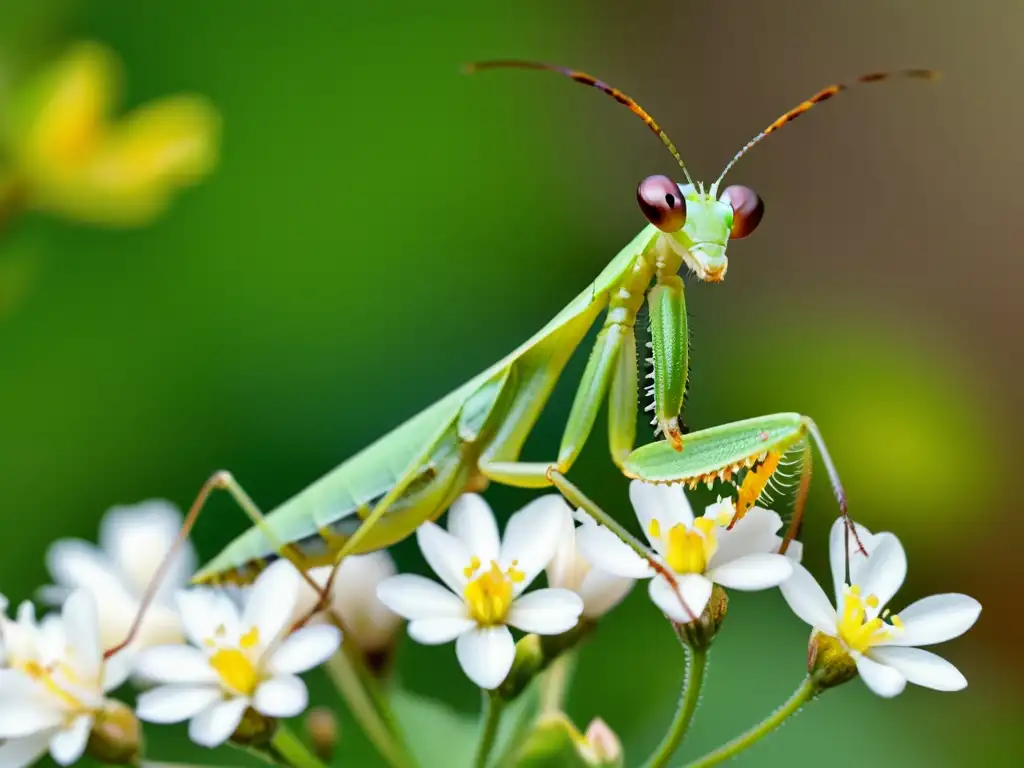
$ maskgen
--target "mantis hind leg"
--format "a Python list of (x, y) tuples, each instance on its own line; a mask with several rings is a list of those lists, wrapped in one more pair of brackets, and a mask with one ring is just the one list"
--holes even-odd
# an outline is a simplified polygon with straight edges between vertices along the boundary
[(212, 475), (202, 486), (191, 506), (182, 524), (177, 539), (158, 567), (154, 576), (141, 598), (139, 608), (125, 637), (121, 642), (104, 652), (104, 658), (108, 659), (125, 648), (134, 640), (164, 578), (170, 566), (184, 544), (213, 492), (217, 490), (227, 491), (239, 506), (273, 546), (279, 556), (292, 562), (309, 585), (324, 599), (325, 593), (306, 573), (308, 569), (302, 556), (290, 547), (279, 542), (266, 524), (262, 513), (250, 496), (228, 471), (220, 470)]

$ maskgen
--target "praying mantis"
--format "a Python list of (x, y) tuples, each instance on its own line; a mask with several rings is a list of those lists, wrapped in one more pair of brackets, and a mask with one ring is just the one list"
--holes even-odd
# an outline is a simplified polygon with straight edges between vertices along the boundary
[[(684, 266), (701, 282), (718, 283), (726, 277), (728, 242), (749, 236), (761, 221), (765, 207), (754, 190), (737, 184), (718, 190), (735, 163), (764, 138), (850, 86), (833, 83), (780, 116), (735, 153), (710, 187), (694, 182), (678, 150), (656, 121), (631, 97), (585, 73), (531, 61), (503, 60), (477, 63), (470, 70), (521, 68), (554, 72), (601, 91), (629, 109), (656, 134), (681, 167), (685, 185), (658, 174), (642, 180), (637, 191), (638, 204), (648, 223), (571, 302), (540, 330), (505, 357), (384, 436), (264, 516), (230, 472), (217, 472), (202, 488), (182, 527), (184, 539), (214, 489), (227, 490), (253, 521), (253, 526), (232, 542), (194, 577), (197, 583), (248, 583), (274, 557), (287, 557), (303, 572), (320, 565), (335, 565), (324, 591), (329, 592), (338, 565), (345, 556), (385, 548), (407, 537), (424, 522), (439, 517), (463, 491), (481, 489), (491, 482), (527, 488), (557, 487), (573, 502), (586, 499), (566, 477), (591, 433), (602, 403), (608, 402), (608, 442), (612, 460), (625, 476), (658, 483), (733, 483), (737, 486), (736, 521), (793, 465), (798, 486), (784, 548), (799, 529), (810, 479), (812, 442), (818, 447), (842, 515), (846, 516), (846, 495), (822, 436), (809, 416), (779, 412), (685, 434), (680, 422), (689, 371), (689, 335), (683, 282), (679, 274)], [(605, 315), (575, 395), (555, 458), (545, 461), (522, 461), (520, 453), (570, 358), (601, 314)], [(655, 432), (664, 438), (635, 449), (639, 394), (635, 322), (645, 302), (650, 317), (650, 383), (646, 389)], [(849, 85), (877, 83), (895, 76), (932, 80), (932, 70), (910, 69), (863, 75)], [(637, 548), (636, 540), (606, 514), (600, 521)]]

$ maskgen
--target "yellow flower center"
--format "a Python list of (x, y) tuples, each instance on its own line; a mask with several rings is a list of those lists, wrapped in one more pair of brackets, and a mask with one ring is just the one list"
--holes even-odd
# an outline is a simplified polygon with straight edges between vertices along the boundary
[(78, 680), (74, 672), (68, 665), (57, 662), (52, 665), (45, 667), (35, 660), (13, 665), (38, 683), (48, 692), (60, 700), (71, 709), (78, 710), (86, 709), (84, 704), (55, 679), (55, 675), (59, 673), (73, 686)]
[(669, 567), (678, 574), (703, 573), (707, 568), (708, 563), (717, 549), (716, 522), (709, 518), (702, 517), (696, 519), (692, 529), (680, 523), (672, 526), (664, 536), (659, 521), (653, 518), (649, 525), (649, 534), (654, 539), (661, 540), (666, 545), (665, 560)]
[[(260, 681), (260, 674), (253, 660), (253, 651), (259, 647), (259, 633), (257, 628), (253, 627), (239, 639), (239, 648), (222, 647), (211, 656), (209, 662), (211, 666), (218, 674), (226, 687), (244, 696), (253, 696)], [(208, 639), (206, 645), (216, 645), (215, 639)]]
[(464, 574), (471, 579), (464, 589), (464, 597), (470, 615), (480, 626), (491, 626), (503, 623), (506, 618), (513, 599), (513, 584), (524, 581), (525, 574), (516, 568), (517, 561), (513, 561), (510, 567), (503, 572), (495, 561), (491, 561), (490, 568), (481, 572), (481, 561), (474, 556), (468, 567), (464, 569)]
[(902, 623), (897, 615), (890, 615), (887, 610), (880, 616), (867, 620), (867, 609), (877, 609), (879, 601), (876, 595), (862, 596), (859, 585), (845, 587), (843, 608), (838, 625), (838, 636), (850, 650), (863, 653), (872, 646), (892, 637), (892, 628), (902, 629)]

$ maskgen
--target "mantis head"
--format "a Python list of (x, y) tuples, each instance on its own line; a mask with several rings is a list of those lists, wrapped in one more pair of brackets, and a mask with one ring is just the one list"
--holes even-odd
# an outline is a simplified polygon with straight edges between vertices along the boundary
[[(605, 93), (641, 119), (659, 138), (678, 163), (686, 179), (687, 184), (679, 184), (662, 175), (648, 176), (639, 186), (637, 195), (641, 210), (649, 221), (666, 235), (665, 239), (700, 280), (716, 283), (724, 278), (728, 265), (726, 251), (729, 240), (746, 237), (758, 226), (765, 208), (758, 195), (748, 187), (733, 185), (718, 193), (722, 180), (737, 161), (764, 138), (819, 104), (851, 86), (844, 84), (831, 84), (780, 116), (741, 148), (706, 192), (702, 184), (694, 183), (679, 152), (655, 120), (632, 97), (586, 73), (538, 62), (517, 60), (496, 60), (474, 63), (466, 68), (470, 73), (484, 69), (513, 68), (552, 71)], [(892, 72), (877, 72), (859, 76), (851, 85), (881, 82), (896, 76), (932, 81), (938, 78), (938, 73), (928, 69), (908, 69)]]
[(757, 193), (748, 187), (735, 185), (726, 188), (716, 200), (714, 186), (710, 192), (704, 192), (702, 185), (680, 184), (663, 175), (653, 175), (643, 180), (637, 188), (637, 199), (641, 210), (650, 223), (666, 235), (665, 240), (700, 280), (719, 283), (724, 277), (728, 266), (726, 251), (729, 239), (741, 239), (752, 233), (759, 223), (764, 213), (764, 205)]

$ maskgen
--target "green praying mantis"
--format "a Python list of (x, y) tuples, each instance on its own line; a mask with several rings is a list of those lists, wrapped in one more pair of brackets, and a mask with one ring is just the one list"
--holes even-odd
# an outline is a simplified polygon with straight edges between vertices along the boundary
[[(736, 521), (785, 474), (798, 484), (784, 548), (799, 529), (810, 479), (812, 442), (817, 445), (842, 514), (846, 516), (846, 495), (819, 430), (807, 415), (779, 412), (685, 434), (680, 422), (689, 371), (689, 335), (683, 282), (679, 275), (684, 265), (702, 282), (720, 282), (726, 276), (728, 243), (751, 235), (762, 219), (764, 206), (755, 191), (735, 184), (718, 192), (724, 178), (738, 160), (765, 137), (849, 86), (832, 84), (783, 114), (742, 147), (710, 186), (694, 183), (677, 149), (651, 116), (626, 94), (582, 72), (526, 61), (490, 61), (473, 65), (470, 69), (523, 68), (551, 71), (600, 90), (631, 110), (658, 136), (680, 166), (687, 183), (681, 185), (662, 175), (646, 177), (639, 185), (636, 199), (648, 223), (557, 316), (512, 352), (265, 515), (228, 472), (218, 472), (202, 487), (182, 527), (183, 540), (214, 489), (226, 489), (253, 520), (253, 527), (234, 540), (194, 578), (199, 583), (248, 583), (272, 558), (287, 557), (303, 572), (320, 565), (335, 565), (323, 593), (328, 593), (342, 558), (390, 546), (443, 513), (461, 492), (481, 489), (491, 482), (527, 488), (557, 487), (575, 504), (587, 499), (566, 477), (591, 433), (601, 404), (608, 402), (608, 441), (612, 460), (625, 476), (655, 483), (697, 483), (731, 482), (737, 486)], [(575, 395), (556, 457), (546, 461), (522, 461), (521, 451), (572, 354), (603, 312), (604, 318)], [(635, 322), (645, 301), (650, 319), (648, 410), (660, 440), (634, 449), (640, 400)], [(876, 83), (896, 75), (933, 80), (931, 69), (863, 75), (850, 84)], [(612, 519), (600, 512), (601, 520), (635, 548), (641, 545)]]

